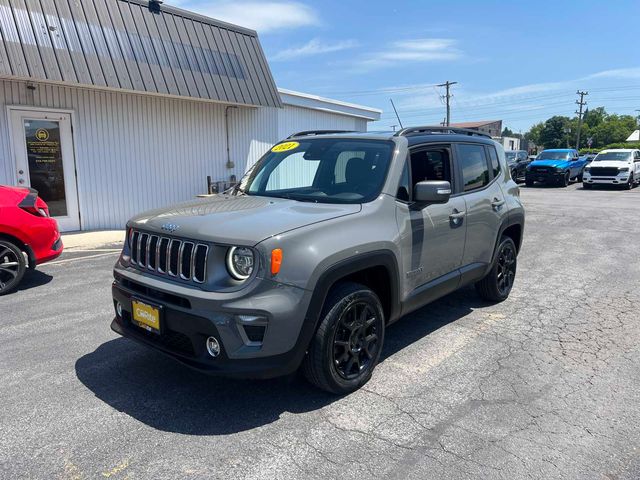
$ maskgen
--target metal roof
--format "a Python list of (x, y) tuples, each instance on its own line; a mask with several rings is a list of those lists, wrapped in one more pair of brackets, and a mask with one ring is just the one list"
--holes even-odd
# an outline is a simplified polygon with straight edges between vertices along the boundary
[(0, 0), (0, 76), (4, 77), (47, 81), (185, 97), (248, 105), (281, 107), (282, 103), (263, 51), (254, 31), (164, 5), (154, 14), (147, 1), (138, 0)]

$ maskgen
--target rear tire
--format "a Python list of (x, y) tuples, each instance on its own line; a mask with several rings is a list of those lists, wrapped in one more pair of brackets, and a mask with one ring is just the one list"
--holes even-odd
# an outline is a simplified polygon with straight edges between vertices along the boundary
[(17, 245), (9, 241), (0, 239), (0, 296), (7, 294), (15, 290), (23, 278), (27, 268), (25, 256)]
[(503, 236), (499, 243), (493, 265), (489, 273), (475, 285), (477, 291), (483, 299), (493, 302), (501, 302), (507, 299), (513, 286), (516, 274), (517, 266), (517, 250), (514, 241), (509, 237)]
[(355, 391), (366, 383), (371, 377), (373, 371), (379, 360), (384, 341), (385, 327), (384, 311), (377, 295), (365, 285), (349, 282), (345, 282), (334, 286), (328, 296), (323, 308), (321, 321), (313, 338), (302, 366), (305, 377), (317, 387), (328, 392), (341, 395)]

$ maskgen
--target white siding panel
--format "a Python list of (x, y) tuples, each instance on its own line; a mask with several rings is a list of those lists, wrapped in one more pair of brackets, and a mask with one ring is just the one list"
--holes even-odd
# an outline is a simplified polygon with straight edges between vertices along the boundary
[(320, 129), (352, 130), (359, 131), (366, 131), (366, 121), (363, 119), (321, 111), (287, 105), (282, 109), (278, 111), (278, 133), (279, 139), (283, 139), (294, 133), (307, 130)]
[(142, 211), (191, 199), (197, 194), (205, 192), (207, 174), (215, 181), (228, 181), (233, 174), (239, 180), (247, 167), (254, 163), (275, 143), (298, 131), (312, 129), (366, 130), (366, 120), (348, 116), (290, 106), (283, 109), (242, 107), (229, 108), (230, 142), (230, 156), (235, 165), (232, 169), (226, 168), (225, 106), (213, 103), (53, 85), (36, 84), (36, 90), (28, 90), (25, 82), (0, 79), (0, 184), (15, 184), (15, 166), (10, 144), (7, 105), (72, 110), (79, 202), (83, 229), (123, 228), (128, 218)]

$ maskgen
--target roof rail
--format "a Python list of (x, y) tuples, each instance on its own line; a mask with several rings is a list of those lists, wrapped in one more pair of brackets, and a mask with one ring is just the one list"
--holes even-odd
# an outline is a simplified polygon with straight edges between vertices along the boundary
[(421, 126), (417, 127), (412, 127), (404, 128), (396, 132), (394, 136), (422, 135), (427, 134), (458, 134), (472, 136), (479, 136), (488, 138), (492, 138), (490, 135), (479, 131), (461, 128), (442, 126)]
[(306, 136), (329, 135), (327, 134), (353, 133), (357, 133), (352, 130), (311, 130), (305, 131), (295, 133), (286, 138), (290, 139), (295, 137)]

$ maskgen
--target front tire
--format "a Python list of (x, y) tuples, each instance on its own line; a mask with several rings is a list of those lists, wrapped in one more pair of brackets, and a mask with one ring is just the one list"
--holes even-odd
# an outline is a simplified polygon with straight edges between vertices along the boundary
[(588, 190), (592, 188), (592, 186), (593, 185), (589, 184), (583, 182), (583, 189)]
[(564, 176), (561, 181), (561, 185), (562, 187), (566, 187), (569, 185), (570, 181), (570, 174), (568, 171)]
[(631, 175), (628, 182), (625, 185), (625, 189), (629, 190), (633, 189), (635, 182), (633, 175), (632, 173)]
[(493, 265), (489, 273), (475, 285), (478, 293), (484, 299), (493, 302), (501, 302), (507, 299), (513, 286), (517, 268), (517, 250), (514, 241), (509, 237), (503, 236), (500, 240)]
[(337, 285), (332, 289), (325, 302), (320, 323), (303, 363), (303, 372), (309, 381), (322, 390), (341, 395), (355, 391), (366, 383), (371, 377), (373, 371), (379, 360), (384, 341), (385, 327), (384, 311), (377, 295), (366, 286), (346, 281)]
[(20, 248), (13, 243), (6, 240), (0, 240), (0, 296), (10, 293), (19, 285), (26, 271), (26, 260)]

